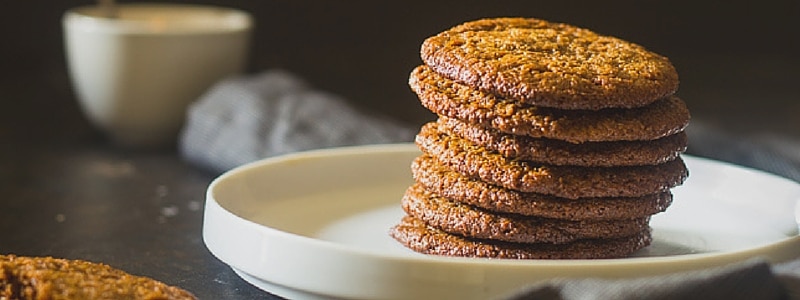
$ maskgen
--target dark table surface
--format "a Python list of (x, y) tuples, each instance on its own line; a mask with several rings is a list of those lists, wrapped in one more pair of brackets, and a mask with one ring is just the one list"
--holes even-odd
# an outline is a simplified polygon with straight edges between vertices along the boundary
[[(213, 257), (204, 244), (201, 236), (205, 190), (216, 174), (189, 165), (179, 158), (175, 148), (143, 151), (115, 147), (90, 126), (80, 113), (65, 80), (56, 80), (57, 84), (45, 83), (47, 88), (34, 88), (46, 77), (39, 74), (24, 74), (2, 80), (0, 88), (4, 95), (0, 129), (0, 228), (0, 253), (30, 256), (46, 256), (102, 262), (130, 273), (149, 277), (187, 289), (202, 299), (278, 299), (241, 280), (227, 265)], [(64, 73), (55, 70), (51, 75), (63, 79)]]
[[(205, 190), (216, 174), (182, 161), (175, 148), (141, 152), (112, 145), (83, 118), (70, 87), (61, 52), (58, 18), (69, 2), (48, 7), (25, 1), (18, 3), (41, 13), (34, 16), (43, 27), (4, 25), (17, 44), (0, 49), (0, 157), (0, 254), (47, 256), (102, 262), (133, 274), (151, 277), (189, 290), (202, 299), (269, 299), (276, 298), (244, 282), (206, 249), (201, 236)], [(800, 146), (800, 102), (797, 93), (798, 68), (797, 26), (787, 26), (798, 20), (796, 2), (784, 1), (778, 6), (763, 5), (758, 9), (741, 5), (732, 13), (718, 13), (716, 5), (694, 6), (690, 10), (669, 2), (670, 10), (618, 14), (614, 17), (586, 19), (595, 13), (577, 14), (567, 4), (548, 10), (537, 4), (529, 10), (505, 10), (500, 5), (491, 13), (478, 9), (453, 10), (443, 3), (440, 10), (421, 11), (412, 23), (406, 13), (376, 7), (368, 14), (355, 12), (347, 18), (361, 18), (340, 29), (360, 33), (352, 39), (331, 39), (325, 31), (333, 20), (327, 9), (307, 10), (319, 3), (311, 1), (276, 1), (288, 7), (301, 2), (293, 15), (259, 7), (269, 2), (233, 1), (257, 13), (260, 20), (317, 24), (313, 27), (291, 26), (306, 33), (271, 36), (283, 32), (273, 23), (262, 24), (253, 69), (257, 71), (275, 65), (295, 70), (318, 86), (343, 94), (363, 107), (387, 114), (401, 112), (405, 120), (418, 123), (430, 118), (416, 102), (404, 82), (410, 69), (420, 61), (415, 53), (421, 38), (458, 21), (486, 15), (522, 14), (556, 18), (601, 26), (604, 32), (616, 34), (665, 50), (682, 74), (679, 94), (693, 111), (693, 123), (721, 129), (734, 138), (767, 134), (780, 141)], [(712, 16), (716, 21), (696, 30), (695, 24)], [(622, 1), (617, 1), (619, 8), (645, 9)], [(369, 31), (372, 27), (395, 35), (376, 35)], [(754, 15), (766, 22), (739, 22)], [(366, 37), (381, 37), (378, 44), (366, 44)], [(363, 6), (356, 1), (342, 13)], [(702, 155), (714, 157), (716, 149), (707, 149)], [(377, 16), (387, 16), (391, 22), (381, 22)], [(318, 49), (323, 49), (329, 56), (317, 56)], [(359, 26), (368, 21), (382, 26)], [(302, 42), (315, 42), (306, 47), (297, 46)], [(412, 24), (420, 24), (415, 32), (410, 31)], [(406, 9), (405, 1), (393, 4)], [(641, 31), (629, 24), (643, 24)], [(369, 73), (361, 70), (381, 66)]]

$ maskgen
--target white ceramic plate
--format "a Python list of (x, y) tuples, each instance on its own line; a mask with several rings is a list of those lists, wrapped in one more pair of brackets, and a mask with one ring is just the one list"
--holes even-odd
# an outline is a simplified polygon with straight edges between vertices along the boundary
[(798, 234), (798, 204), (800, 200), (800, 184), (776, 176), (723, 163), (688, 156), (684, 157), (691, 174), (687, 183), (674, 190), (674, 203), (666, 212), (652, 217), (654, 243), (631, 258), (603, 260), (494, 260), (428, 256), (412, 252), (395, 242), (386, 232), (404, 215), (399, 205), (403, 191), (411, 184), (410, 161), (419, 154), (415, 146), (406, 144), (352, 147), (308, 152), (267, 159), (237, 168), (217, 178), (208, 188), (203, 231), (204, 242), (214, 255), (229, 265), (247, 281), (270, 292), (293, 299), (355, 298), (370, 299), (483, 299), (507, 294), (527, 284), (555, 277), (592, 277), (615, 278), (636, 277), (713, 267), (757, 257), (777, 262), (800, 257), (800, 238)]

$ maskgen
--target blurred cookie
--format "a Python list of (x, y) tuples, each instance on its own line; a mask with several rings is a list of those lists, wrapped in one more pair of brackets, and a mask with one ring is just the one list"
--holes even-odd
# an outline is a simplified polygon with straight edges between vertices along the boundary
[(437, 122), (424, 125), (421, 130), (426, 135), (430, 135), (437, 131), (461, 138), (471, 143), (508, 157), (545, 164), (560, 165), (589, 166), (621, 166), (654, 165), (673, 160), (686, 150), (687, 144), (687, 135), (682, 132), (655, 140), (649, 141), (586, 142), (581, 144), (575, 144), (564, 141), (507, 134), (491, 129), (465, 123), (456, 119), (441, 117)]
[(528, 18), (496, 18), (468, 22), (454, 27), (426, 39), (423, 43), (420, 51), (423, 62), (437, 72), (450, 79), (472, 87), (536, 106), (566, 109), (587, 109), (594, 110), (613, 107), (628, 108), (644, 106), (675, 92), (679, 83), (678, 74), (669, 60), (665, 57), (649, 51), (643, 47), (614, 37), (600, 35), (588, 30), (569, 25)]
[(531, 244), (472, 239), (446, 233), (427, 225), (423, 222), (406, 215), (398, 225), (391, 228), (390, 235), (399, 242), (414, 251), (426, 254), (450, 256), (514, 259), (590, 259), (619, 258), (628, 256), (636, 251), (649, 245), (652, 240), (649, 228), (629, 237), (609, 239), (598, 239), (580, 240), (565, 244), (555, 244), (539, 243)]
[(606, 109), (597, 111), (553, 109), (528, 105), (509, 99), (496, 96), (450, 80), (437, 74), (425, 66), (419, 66), (412, 71), (408, 84), (417, 95), (422, 105), (437, 115), (458, 119), (466, 123), (478, 125), (511, 134), (562, 140), (574, 143), (631, 140), (654, 140), (683, 131), (690, 121), (690, 114), (684, 102), (676, 96), (666, 96), (642, 107), (630, 109)]
[(402, 202), (402, 207), (408, 215), (422, 221), (430, 226), (449, 233), (472, 238), (522, 243), (543, 243), (562, 244), (581, 239), (601, 238), (606, 239), (635, 235), (648, 227), (649, 216), (634, 219), (577, 221), (527, 217), (520, 215), (495, 213), (480, 209), (444, 198), (424, 190), (421, 185), (413, 185), (406, 190)]
[(431, 157), (421, 156), (413, 161), (411, 169), (416, 182), (426, 190), (440, 196), (495, 212), (512, 213), (529, 216), (571, 220), (606, 220), (639, 218), (663, 212), (672, 202), (672, 194), (668, 191), (636, 197), (587, 198), (569, 199), (534, 193), (525, 193), (507, 189), (469, 178), (439, 165)]
[(132, 275), (104, 264), (90, 262), (79, 260), (71, 260), (48, 257), (25, 257), (10, 255), (0, 255), (0, 299), (153, 299), (197, 299), (191, 293), (178, 287), (170, 286), (150, 278)]
[(663, 192), (682, 183), (689, 174), (681, 158), (662, 164), (649, 166), (600, 167), (555, 166), (531, 163), (506, 157), (465, 141), (459, 138), (440, 133), (433, 135), (418, 134), (415, 140), (422, 152), (431, 157), (444, 167), (472, 178), (478, 179), (487, 183), (518, 191), (544, 194), (573, 199), (588, 197), (636, 197)]

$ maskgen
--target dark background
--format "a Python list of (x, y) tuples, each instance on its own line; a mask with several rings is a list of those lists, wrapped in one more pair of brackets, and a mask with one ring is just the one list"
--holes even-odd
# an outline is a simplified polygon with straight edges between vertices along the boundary
[[(504, 16), (529, 16), (586, 27), (600, 33), (620, 37), (640, 44), (671, 59), (678, 69), (681, 79), (679, 94), (689, 105), (697, 119), (723, 122), (724, 127), (739, 130), (763, 126), (769, 130), (798, 131), (800, 122), (772, 124), (749, 124), (748, 115), (800, 113), (800, 103), (796, 95), (800, 66), (800, 2), (796, 1), (572, 1), (365, 1), (344, 0), (198, 1), (191, 2), (237, 7), (252, 12), (256, 21), (249, 71), (256, 72), (272, 68), (283, 68), (298, 74), (316, 87), (342, 95), (365, 110), (416, 123), (432, 118), (418, 104), (406, 84), (408, 72), (420, 62), (418, 51), (422, 39), (458, 23), (483, 17)], [(2, 101), (2, 117), (26, 115), (9, 126), (32, 126), (47, 129), (68, 118), (76, 118), (76, 103), (72, 97), (58, 97), (54, 93), (71, 93), (65, 68), (60, 23), (62, 12), (70, 7), (92, 3), (92, 1), (15, 1), (5, 4), (0, 26), (4, 42), (0, 49), (0, 62), (3, 78), (0, 87), (25, 84), (30, 88)]]
[[(419, 63), (418, 48), (424, 38), (464, 21), (493, 16), (526, 16), (569, 23), (636, 42), (671, 59), (681, 75), (680, 96), (687, 102), (694, 118), (689, 128), (710, 128), (734, 138), (767, 133), (800, 146), (800, 97), (796, 96), (800, 80), (800, 1), (610, 1), (469, 1), (321, 0), (199, 1), (191, 2), (238, 7), (253, 13), (256, 23), (248, 71), (253, 73), (277, 67), (291, 71), (320, 89), (339, 94), (364, 111), (384, 115), (417, 125), (435, 117), (421, 107), (406, 85), (408, 73)], [(83, 118), (73, 95), (65, 66), (61, 32), (61, 16), (68, 8), (93, 2), (68, 0), (48, 1), (5, 1), (0, 17), (0, 175), (0, 254), (43, 255), (103, 262), (135, 274), (144, 275), (189, 289), (203, 299), (254, 299), (269, 296), (242, 281), (204, 248), (201, 236), (203, 196), (207, 185), (216, 176), (181, 160), (174, 148), (156, 152), (140, 152), (114, 147)], [(718, 147), (730, 147), (728, 141), (707, 146), (704, 153), (713, 155)], [(693, 153), (692, 147), (707, 141), (692, 139), (688, 152)], [(164, 215), (164, 209), (179, 210), (177, 215)]]

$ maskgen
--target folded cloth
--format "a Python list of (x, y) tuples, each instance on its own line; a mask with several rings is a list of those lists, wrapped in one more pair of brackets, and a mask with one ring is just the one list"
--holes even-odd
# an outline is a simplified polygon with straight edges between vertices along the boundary
[(216, 172), (222, 172), (243, 164), (264, 158), (297, 151), (342, 146), (404, 142), (411, 142), (416, 131), (414, 127), (404, 125), (396, 121), (365, 114), (348, 105), (346, 101), (335, 95), (314, 89), (302, 80), (284, 70), (270, 70), (256, 75), (224, 80), (214, 86), (189, 107), (186, 121), (179, 140), (179, 152), (187, 161)]
[[(736, 264), (704, 270), (669, 274), (669, 275), (619, 280), (586, 278), (582, 279), (557, 279), (530, 286), (507, 298), (516, 300), (527, 299), (562, 299), (566, 300), (579, 299), (583, 300), (598, 299), (646, 299), (650, 300), (665, 299), (792, 299), (796, 299), (797, 277), (788, 275), (789, 271), (777, 270), (781, 268), (799, 270), (796, 266), (783, 265), (775, 266), (775, 272), (765, 260), (755, 259)], [(796, 294), (791, 294), (794, 287)]]
[(762, 170), (800, 182), (800, 140), (794, 137), (772, 133), (765, 133), (759, 132), (734, 134), (710, 124), (699, 121), (693, 121), (687, 130), (689, 138), (689, 146), (688, 153)]

